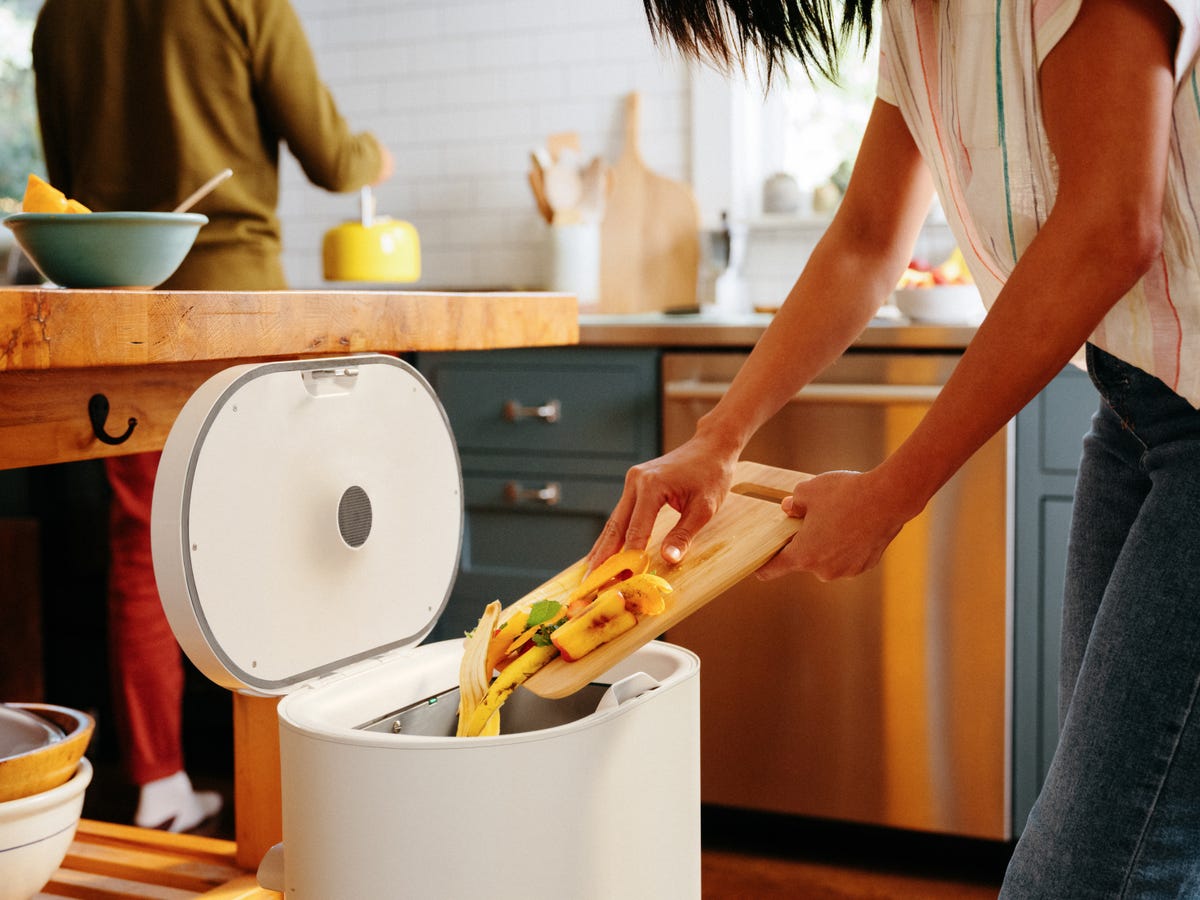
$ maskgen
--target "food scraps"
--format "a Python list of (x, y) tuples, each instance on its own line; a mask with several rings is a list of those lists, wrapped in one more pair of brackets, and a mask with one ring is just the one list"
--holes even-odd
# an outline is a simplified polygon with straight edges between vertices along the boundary
[(571, 663), (636, 626), (641, 617), (662, 614), (672, 587), (666, 579), (648, 572), (649, 558), (644, 551), (626, 550), (614, 555), (587, 574), (579, 584), (558, 599), (541, 599), (524, 606), (518, 605), (502, 620), (499, 600), (488, 604), (477, 626), (466, 638), (460, 670), (460, 698), (457, 736), (467, 737), (499, 734), (501, 707), (516, 688), (557, 656)]

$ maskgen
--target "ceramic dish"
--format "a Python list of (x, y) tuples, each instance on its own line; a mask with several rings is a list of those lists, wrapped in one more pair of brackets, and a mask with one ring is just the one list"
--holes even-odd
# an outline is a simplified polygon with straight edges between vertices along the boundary
[(0, 900), (27, 900), (36, 895), (52, 876), (63, 860), (74, 836), (82, 810), (85, 789), (91, 781), (93, 771), (88, 759), (82, 758), (72, 776), (64, 783), (52, 789), (35, 795), (0, 803)]
[(121, 288), (148, 289), (159, 285), (174, 273), (189, 252), (201, 227), (208, 221), (206, 216), (193, 213), (143, 212), (97, 212), (93, 213), (17, 213), (4, 218), (4, 224), (12, 231), (17, 242), (38, 270), (47, 280), (65, 288)]
[(984, 316), (985, 310), (977, 288), (970, 284), (960, 285), (956, 284), (929, 287), (899, 288), (894, 291), (893, 298), (895, 305), (901, 314), (914, 322), (920, 323), (953, 325), (978, 324)]

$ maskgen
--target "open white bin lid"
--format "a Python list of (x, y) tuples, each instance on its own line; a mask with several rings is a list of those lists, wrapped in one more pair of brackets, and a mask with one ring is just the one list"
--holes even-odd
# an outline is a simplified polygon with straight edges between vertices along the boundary
[(415, 645), (430, 631), (446, 603), (457, 571), (463, 531), (463, 490), (458, 454), (444, 411), (427, 382), (412, 367), (393, 357), (373, 355), (237, 366), (219, 373), (200, 386), (182, 409), (166, 441), (154, 489), (151, 532), (155, 573), (165, 612), (186, 654), (210, 679), (229, 688), (281, 695), (300, 683), (397, 647)]

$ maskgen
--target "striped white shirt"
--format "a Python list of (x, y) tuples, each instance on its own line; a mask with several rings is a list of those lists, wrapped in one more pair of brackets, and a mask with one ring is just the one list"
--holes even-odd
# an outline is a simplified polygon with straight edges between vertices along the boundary
[[(1074, 20), (1084, 0), (883, 0), (878, 97), (898, 107), (934, 177), (948, 219), (988, 307), (1049, 214), (1057, 189), (1057, 171), (1042, 122), (1037, 69)], [(1200, 0), (1168, 0), (1183, 26), (1175, 65), (1176, 90), (1164, 211), (1164, 242), (1161, 256), (1136, 286), (1110, 310), (1090, 339), (1102, 349), (1154, 375), (1200, 409), (1200, 78), (1196, 72), (1200, 43)]]

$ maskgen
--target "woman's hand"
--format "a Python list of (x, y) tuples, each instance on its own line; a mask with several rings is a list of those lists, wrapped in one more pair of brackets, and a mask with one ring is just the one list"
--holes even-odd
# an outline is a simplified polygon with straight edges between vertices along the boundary
[(635, 466), (627, 472), (623, 493), (588, 556), (589, 563), (592, 567), (623, 548), (645, 549), (659, 511), (666, 504), (681, 513), (679, 521), (663, 540), (662, 555), (667, 562), (676, 563), (682, 560), (696, 534), (715, 514), (730, 487), (738, 454), (732, 449), (721, 450), (712, 442), (698, 436), (663, 456)]
[(782, 505), (787, 514), (805, 519), (788, 545), (755, 573), (760, 580), (770, 580), (794, 572), (809, 572), (824, 581), (855, 576), (875, 567), (887, 547), (914, 513), (904, 511), (900, 499), (889, 497), (877, 472), (833, 471), (799, 483)]

